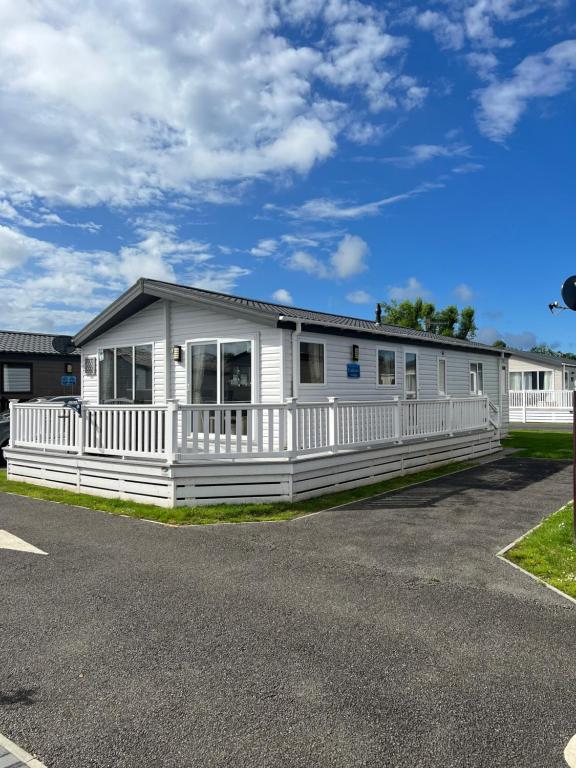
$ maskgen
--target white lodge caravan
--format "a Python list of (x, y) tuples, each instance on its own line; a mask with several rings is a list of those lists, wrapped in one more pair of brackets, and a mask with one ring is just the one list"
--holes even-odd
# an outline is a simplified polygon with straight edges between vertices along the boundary
[(262, 500), (294, 500), (367, 483), (451, 461), (498, 451), (508, 423), (508, 352), (476, 343), (359, 319), (300, 309), (142, 278), (77, 334), (74, 341), (82, 353), (82, 407), (79, 412), (48, 404), (13, 405), (11, 444), (6, 453), (10, 478), (169, 506)]

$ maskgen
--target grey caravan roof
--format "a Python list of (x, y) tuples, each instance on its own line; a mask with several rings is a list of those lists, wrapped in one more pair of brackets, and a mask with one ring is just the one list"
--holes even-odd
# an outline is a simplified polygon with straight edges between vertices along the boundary
[(53, 334), (11, 331), (0, 331), (0, 354), (37, 355), (61, 356), (62, 354), (55, 349), (53, 345), (53, 340), (58, 337)]
[(289, 327), (291, 323), (301, 322), (308, 329), (323, 330), (341, 335), (366, 335), (401, 341), (408, 341), (487, 352), (500, 355), (502, 350), (475, 342), (391, 325), (378, 324), (372, 320), (329, 313), (285, 305), (154, 280), (141, 279), (122, 295), (75, 336), (74, 342), (79, 346), (94, 338), (146, 306), (160, 299), (188, 301), (249, 315), (255, 320), (267, 319), (281, 327)]

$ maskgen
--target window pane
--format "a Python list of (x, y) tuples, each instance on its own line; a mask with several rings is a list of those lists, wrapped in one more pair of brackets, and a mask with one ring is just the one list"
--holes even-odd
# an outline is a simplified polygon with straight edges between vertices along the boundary
[(438, 390), (439, 394), (446, 394), (446, 360), (442, 359), (439, 359), (438, 364)]
[(135, 402), (141, 404), (151, 404), (153, 401), (152, 384), (152, 345), (135, 346)]
[(483, 363), (477, 363), (477, 386), (478, 394), (483, 394), (484, 389), (483, 384)]
[(217, 403), (217, 345), (212, 343), (210, 344), (195, 344), (190, 346), (190, 402), (193, 404), (212, 403)]
[(252, 355), (251, 351), (252, 345), (250, 341), (243, 341), (239, 342), (229, 342), (221, 344), (221, 363), (222, 403), (235, 402), (251, 403), (252, 395), (251, 379), (252, 373)]
[(510, 372), (510, 389), (517, 391), (522, 390), (522, 373), (518, 372)]
[(115, 399), (133, 401), (133, 347), (116, 348), (116, 390)]
[(315, 343), (305, 342), (300, 342), (300, 383), (305, 384), (324, 384), (324, 345)]
[(406, 397), (411, 398), (415, 398), (417, 391), (417, 357), (415, 353), (405, 353), (405, 387)]
[(103, 404), (110, 400), (114, 399), (114, 350), (110, 349), (101, 350), (99, 362), (99, 402)]
[(378, 383), (381, 385), (395, 385), (395, 352), (388, 350), (378, 350)]
[(27, 393), (31, 392), (31, 368), (28, 366), (5, 364), (3, 368), (3, 388), (6, 393)]

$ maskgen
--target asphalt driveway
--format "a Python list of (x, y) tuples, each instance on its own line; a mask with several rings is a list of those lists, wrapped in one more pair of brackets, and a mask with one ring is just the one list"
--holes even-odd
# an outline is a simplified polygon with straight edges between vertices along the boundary
[(18, 497), (0, 495), (0, 526), (50, 554), (46, 556), (0, 550), (0, 731), (54, 768), (163, 768), (360, 766), (405, 768), (552, 768), (563, 766), (562, 749), (576, 730), (576, 607), (494, 557), (496, 551), (571, 498), (570, 470), (564, 463), (506, 458), (469, 471), (290, 523), (176, 528)]

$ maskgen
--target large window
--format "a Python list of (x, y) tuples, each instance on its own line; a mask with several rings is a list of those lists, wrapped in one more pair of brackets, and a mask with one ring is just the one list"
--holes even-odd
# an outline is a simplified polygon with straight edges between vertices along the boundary
[(27, 394), (31, 392), (32, 388), (32, 367), (28, 364), (13, 364), (5, 363), (3, 366), (3, 375), (2, 388), (5, 393), (10, 393)]
[(474, 395), (482, 395), (484, 390), (483, 383), (483, 364), (478, 362), (474, 362), (470, 364), (470, 393)]
[(510, 372), (510, 390), (547, 390), (552, 389), (552, 371), (526, 371), (522, 372)]
[(239, 341), (221, 342), (215, 341), (189, 344), (189, 399), (191, 404), (248, 403), (252, 402), (252, 341)]
[(120, 403), (149, 404), (153, 403), (152, 380), (152, 344), (101, 349), (99, 355), (99, 399), (101, 404), (110, 403), (116, 401)]
[(324, 371), (325, 357), (324, 344), (300, 341), (300, 384), (325, 384), (325, 369)]
[(417, 353), (407, 352), (405, 354), (405, 395), (406, 399), (417, 399)]
[(396, 383), (396, 356), (395, 351), (383, 349), (378, 349), (378, 384), (384, 386), (394, 386)]

